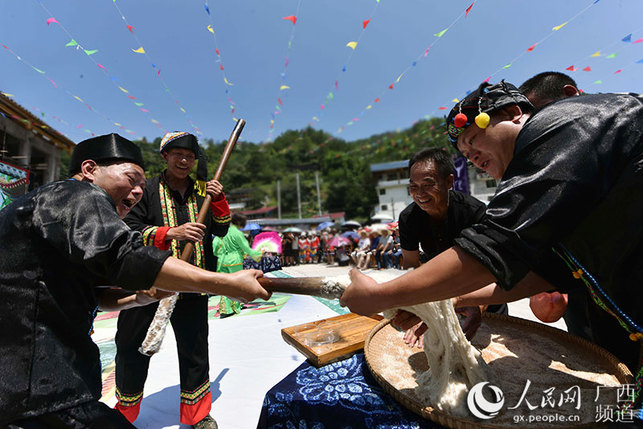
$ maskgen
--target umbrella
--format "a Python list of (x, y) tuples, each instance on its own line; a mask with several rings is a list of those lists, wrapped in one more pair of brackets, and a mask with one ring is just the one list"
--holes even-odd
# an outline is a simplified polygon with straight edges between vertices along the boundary
[(340, 226), (345, 227), (357, 227), (357, 228), (361, 227), (361, 224), (358, 222), (354, 220), (350, 220), (345, 222)]
[(334, 226), (334, 222), (326, 221), (328, 222), (323, 222), (318, 225), (316, 229), (319, 230), (321, 230)]
[(345, 238), (354, 238), (355, 240), (359, 240), (359, 236), (356, 232), (352, 231), (348, 231), (341, 234), (341, 236)]
[(255, 250), (263, 250), (267, 252), (276, 253), (282, 253), (282, 240), (278, 233), (274, 231), (260, 232), (254, 239), (252, 247)]
[(301, 233), (304, 231), (299, 228), (295, 227), (288, 227), (282, 232), (290, 232), (297, 233)]
[(245, 227), (240, 230), (245, 231), (260, 230), (261, 228), (261, 226), (259, 224), (255, 223), (247, 223)]
[(377, 214), (371, 217), (371, 220), (373, 220), (386, 223), (391, 222), (395, 221), (394, 220), (390, 215), (381, 213), (379, 214)]
[(348, 245), (352, 244), (351, 243), (347, 238), (340, 236), (335, 236), (329, 241), (328, 245), (332, 247), (338, 247)]
[(390, 230), (389, 226), (387, 224), (381, 223), (377, 223), (369, 226), (370, 229), (378, 232), (384, 230)]

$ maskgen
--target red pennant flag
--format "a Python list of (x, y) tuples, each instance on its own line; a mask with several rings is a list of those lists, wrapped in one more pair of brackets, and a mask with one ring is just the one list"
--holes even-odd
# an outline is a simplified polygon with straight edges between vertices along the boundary
[(566, 70), (571, 71), (577, 71), (578, 69), (572, 65), (568, 67), (567, 66)]
[(591, 67), (589, 66), (586, 67), (581, 70), (586, 71), (588, 72), (591, 71)]
[(157, 75), (160, 76), (161, 69), (160, 71), (160, 68), (157, 72)]
[(473, 2), (466, 10), (465, 18), (466, 18), (468, 14), (471, 10), (473, 6), (473, 4), (476, 2)]
[(279, 97), (277, 100), (280, 105), (283, 105), (283, 103), (281, 99)]
[(535, 44), (533, 45), (526, 50), (529, 52), (530, 52), (534, 50), (537, 44)]
[(378, 99), (377, 97), (374, 101), (375, 103), (376, 101), (376, 103), (380, 101), (379, 97)]
[(219, 50), (217, 49), (215, 49), (216, 54), (219, 56), (220, 56)]
[(282, 18), (283, 20), (287, 20), (291, 21), (295, 26), (297, 20), (296, 16), (292, 15), (291, 16), (287, 16)]
[(224, 70), (223, 66), (221, 64), (220, 66), (220, 70)]
[(130, 25), (127, 25), (128, 30), (132, 33), (133, 33), (133, 31), (134, 27)]
[(445, 107), (439, 107), (439, 110), (446, 110), (449, 108)]
[(394, 84), (391, 84), (388, 88), (392, 90), (394, 88)]
[(363, 28), (365, 29), (369, 23), (370, 21), (370, 19), (363, 21)]

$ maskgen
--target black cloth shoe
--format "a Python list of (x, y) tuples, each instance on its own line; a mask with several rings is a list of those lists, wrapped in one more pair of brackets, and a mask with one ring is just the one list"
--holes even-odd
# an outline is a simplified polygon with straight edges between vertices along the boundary
[(196, 429), (218, 429), (218, 426), (215, 420), (209, 415), (208, 415), (194, 425), (192, 427)]

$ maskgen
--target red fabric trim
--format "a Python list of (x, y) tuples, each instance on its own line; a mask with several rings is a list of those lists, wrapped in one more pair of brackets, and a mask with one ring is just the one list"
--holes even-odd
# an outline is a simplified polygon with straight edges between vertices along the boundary
[(123, 406), (119, 403), (116, 404), (114, 408), (124, 415), (130, 423), (133, 423), (137, 418), (139, 414), (140, 410), (140, 406), (141, 402), (139, 401), (138, 403), (132, 406), (128, 407)]
[(196, 403), (191, 405), (183, 403), (180, 403), (180, 422), (189, 425), (193, 425), (199, 422), (209, 414), (211, 410), (212, 401), (210, 391), (203, 398)]
[(171, 241), (165, 239), (166, 235), (168, 231), (171, 227), (158, 227), (155, 235), (153, 245), (161, 250), (168, 250), (171, 244)]
[(230, 216), (230, 209), (224, 193), (221, 193), (218, 199), (212, 202), (210, 206), (213, 216), (217, 217), (221, 217)]

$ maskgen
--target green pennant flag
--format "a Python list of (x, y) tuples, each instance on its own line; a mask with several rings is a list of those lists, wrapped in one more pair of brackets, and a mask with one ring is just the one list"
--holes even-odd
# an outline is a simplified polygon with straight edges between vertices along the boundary
[(78, 46), (78, 44), (73, 38), (72, 40), (64, 46), (69, 47)]
[(85, 53), (89, 56), (94, 54), (99, 51), (97, 50), (84, 50)]
[(439, 37), (441, 37), (447, 32), (448, 28), (443, 30), (438, 33), (434, 34), (434, 36)]
[(615, 53), (613, 53), (607, 56), (606, 57), (606, 58), (611, 59), (616, 57), (618, 55)]

